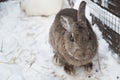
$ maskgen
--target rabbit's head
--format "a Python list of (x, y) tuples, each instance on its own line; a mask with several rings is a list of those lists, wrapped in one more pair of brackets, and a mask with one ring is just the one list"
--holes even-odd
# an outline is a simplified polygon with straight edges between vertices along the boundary
[(89, 42), (91, 38), (90, 39), (90, 35), (88, 29), (84, 26), (87, 26), (86, 23), (85, 23), (82, 21), (77, 21), (79, 22), (74, 21), (71, 17), (65, 16), (61, 16), (61, 17), (60, 21), (62, 25), (65, 29), (66, 30), (64, 36), (64, 40), (65, 40), (64, 44), (65, 44), (64, 46), (66, 51), (67, 51), (69, 55), (73, 57), (77, 60), (85, 60), (90, 58), (90, 54), (92, 54), (91, 52), (91, 48), (89, 46)]

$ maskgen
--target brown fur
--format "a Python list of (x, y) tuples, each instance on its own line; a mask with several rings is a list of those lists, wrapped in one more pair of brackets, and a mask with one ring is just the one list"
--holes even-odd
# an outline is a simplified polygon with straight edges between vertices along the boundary
[[(63, 63), (66, 65), (70, 65), (77, 66), (86, 65), (92, 62), (93, 57), (94, 57), (97, 52), (97, 47), (98, 47), (97, 43), (97, 39), (95, 33), (94, 33), (88, 20), (86, 19), (85, 14), (85, 9), (86, 3), (84, 2), (82, 2), (80, 6), (78, 11), (74, 9), (64, 9), (59, 12), (56, 16), (54, 21), (50, 29), (49, 38), (50, 43), (53, 48), (54, 52), (58, 54), (59, 58), (62, 62)], [(67, 16), (67, 17), (69, 21), (70, 28), (70, 32), (64, 28), (60, 20), (61, 16)], [(73, 41), (71, 41), (71, 38), (73, 38)]]

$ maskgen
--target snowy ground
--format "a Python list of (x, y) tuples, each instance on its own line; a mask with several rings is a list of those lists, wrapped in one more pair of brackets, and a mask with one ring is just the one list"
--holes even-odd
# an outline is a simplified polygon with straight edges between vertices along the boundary
[(98, 50), (100, 60), (101, 70), (101, 72), (98, 66), (98, 61), (96, 57), (93, 61), (94, 64), (93, 71), (90, 73), (85, 72), (83, 68), (76, 68), (76, 72), (77, 72), (76, 76), (70, 76), (66, 74), (63, 70), (63, 67), (55, 66), (52, 62), (52, 57), (53, 55), (52, 50), (48, 42), (48, 35), (50, 26), (54, 20), (54, 16), (46, 17), (38, 17), (40, 16), (34, 17), (28, 17), (24, 15), (20, 8), (19, 3), (18, 1), (13, 1), (13, 0), (8, 2), (0, 4), (0, 80), (120, 80), (120, 63), (117, 58), (117, 57), (108, 47), (108, 45), (102, 37), (101, 33), (95, 24), (93, 27), (97, 35), (99, 43), (99, 52)]

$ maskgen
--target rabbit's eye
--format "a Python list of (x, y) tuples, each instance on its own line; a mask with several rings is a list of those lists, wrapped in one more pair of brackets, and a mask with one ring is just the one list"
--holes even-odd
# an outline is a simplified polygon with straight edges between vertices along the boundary
[(89, 40), (93, 39), (92, 38), (89, 32), (88, 31)]
[(74, 39), (71, 34), (70, 39), (70, 41), (74, 42)]
[(92, 39), (90, 35), (89, 38), (90, 41)]

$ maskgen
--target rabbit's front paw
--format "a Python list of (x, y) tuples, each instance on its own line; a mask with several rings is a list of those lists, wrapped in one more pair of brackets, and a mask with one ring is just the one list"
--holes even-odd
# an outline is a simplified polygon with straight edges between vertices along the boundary
[(64, 68), (65, 72), (70, 75), (75, 75), (75, 70), (73, 65), (65, 65)]
[(93, 63), (91, 62), (85, 65), (84, 66), (84, 67), (87, 72), (91, 72), (93, 65)]

